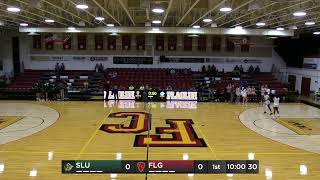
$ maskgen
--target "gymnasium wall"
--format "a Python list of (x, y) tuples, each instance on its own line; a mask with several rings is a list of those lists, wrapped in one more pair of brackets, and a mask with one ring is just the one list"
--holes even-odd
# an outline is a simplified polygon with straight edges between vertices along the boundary
[[(63, 50), (62, 45), (61, 44), (55, 45), (54, 50), (45, 50), (43, 42), (41, 50), (36, 50), (32, 48), (32, 36), (22, 35), (21, 38), (21, 59), (24, 63), (24, 67), (27, 69), (53, 69), (56, 63), (62, 61), (48, 60), (43, 60), (43, 56), (49, 57), (64, 56), (68, 55), (72, 56), (102, 56), (107, 58), (109, 60), (101, 61), (77, 60), (63, 61), (67, 69), (78, 69), (89, 70), (94, 69), (96, 63), (101, 63), (106, 67), (120, 67), (124, 68), (128, 67), (147, 68), (190, 68), (193, 70), (199, 70), (204, 65), (215, 64), (220, 71), (223, 67), (227, 71), (231, 71), (235, 65), (243, 64), (246, 69), (251, 65), (255, 66), (259, 65), (262, 71), (270, 71), (273, 64), (284, 68), (285, 64), (282, 60), (273, 50), (273, 41), (264, 37), (250, 37), (250, 41), (251, 45), (250, 52), (241, 52), (240, 47), (236, 47), (234, 52), (229, 52), (225, 50), (225, 39), (222, 37), (221, 50), (219, 53), (211, 50), (212, 38), (207, 37), (207, 51), (199, 51), (197, 48), (198, 42), (197, 38), (193, 38), (193, 51), (183, 51), (183, 37), (181, 34), (177, 39), (177, 51), (171, 51), (166, 50), (162, 51), (155, 51), (155, 37), (152, 35), (146, 35), (146, 51), (136, 50), (134, 34), (131, 40), (131, 50), (122, 50), (121, 36), (117, 36), (117, 50), (95, 50), (94, 38), (94, 34), (87, 34), (87, 50), (77, 50), (77, 34), (72, 34), (72, 50)], [(141, 56), (154, 56), (154, 64), (152, 65), (113, 64), (113, 56), (126, 56), (130, 57)], [(160, 56), (173, 57), (196, 58), (213, 58), (212, 62), (208, 63), (160, 63)], [(168, 38), (165, 37), (165, 45), (164, 49), (168, 49), (167, 44)], [(246, 59), (254, 63), (244, 63), (245, 58)], [(107, 36), (105, 36), (104, 49), (106, 49), (106, 40)]]
[[(41, 50), (34, 50), (32, 46), (32, 37), (22, 33), (6, 32), (7, 33), (0, 36), (1, 43), (0, 44), (0, 58), (3, 62), (3, 69), (0, 74), (12, 74), (13, 69), (11, 40), (12, 36), (20, 36), (20, 58), (24, 68), (27, 69), (53, 69), (56, 63), (62, 61), (37, 59), (31, 58), (33, 56), (64, 56), (68, 55), (72, 56), (102, 56), (108, 59), (105, 61), (77, 60), (63, 61), (67, 69), (77, 69), (90, 70), (94, 69), (96, 63), (102, 63), (106, 68), (119, 67), (126, 68), (130, 67), (143, 68), (190, 68), (195, 71), (201, 69), (203, 65), (215, 64), (216, 67), (221, 70), (223, 68), (227, 71), (231, 71), (235, 65), (243, 65), (246, 70), (251, 65), (255, 66), (259, 65), (262, 71), (270, 71), (273, 64), (274, 64), (278, 67), (285, 67), (285, 64), (279, 56), (272, 49), (272, 40), (261, 37), (250, 37), (251, 45), (250, 52), (240, 52), (240, 47), (236, 47), (235, 52), (227, 52), (225, 49), (225, 43), (223, 38), (221, 45), (222, 45), (220, 52), (215, 52), (211, 50), (211, 38), (207, 38), (207, 51), (198, 51), (197, 46), (197, 38), (193, 38), (193, 51), (188, 52), (183, 50), (183, 36), (178, 36), (177, 49), (176, 51), (156, 51), (154, 46), (155, 39), (150, 34), (146, 38), (146, 51), (137, 51), (135, 45), (135, 38), (131, 38), (131, 50), (117, 50), (113, 51), (107, 50), (94, 50), (94, 35), (88, 33), (87, 50), (77, 50), (77, 41), (76, 34), (73, 34), (72, 46), (73, 50), (63, 50), (62, 45), (55, 45), (54, 50), (45, 50), (43, 41)], [(113, 56), (127, 56), (131, 57), (140, 56), (154, 56), (154, 61), (153, 65), (114, 64), (113, 63)], [(160, 63), (160, 54), (167, 57), (194, 58), (209, 58), (213, 61), (209, 63)], [(121, 49), (121, 36), (117, 36), (117, 49)], [(167, 49), (167, 38), (165, 38), (165, 49)], [(248, 60), (247, 64), (245, 60)]]
[(320, 86), (320, 70), (316, 70), (301, 68), (295, 68), (289, 67), (291, 68), (282, 69), (281, 71), (286, 73), (287, 77), (288, 75), (292, 75), (296, 76), (296, 82), (295, 87), (297, 92), (298, 90), (299, 94), (301, 91), (302, 77), (311, 78), (310, 89), (310, 91), (317, 91)]

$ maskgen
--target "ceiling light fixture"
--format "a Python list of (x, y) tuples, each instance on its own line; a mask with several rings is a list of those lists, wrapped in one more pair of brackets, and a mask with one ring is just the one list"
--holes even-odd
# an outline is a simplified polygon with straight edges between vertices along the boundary
[(232, 10), (232, 8), (230, 7), (224, 7), (220, 8), (220, 11), (223, 12), (228, 12)]
[(56, 22), (52, 19), (46, 19), (45, 22), (49, 23), (53, 23)]
[(199, 29), (201, 27), (199, 25), (198, 25), (191, 26), (195, 29)]
[(156, 8), (152, 9), (152, 12), (157, 13), (163, 13), (164, 11), (164, 9), (160, 8)]
[(234, 28), (239, 30), (244, 28), (241, 26), (237, 26)]
[(302, 11), (296, 11), (298, 12), (294, 12), (293, 15), (297, 17), (301, 17), (306, 15), (306, 12)]
[(29, 25), (26, 23), (20, 23), (20, 26), (24, 26), (25, 27)]
[(152, 23), (156, 24), (160, 24), (162, 22), (159, 20), (153, 20)]
[(276, 29), (276, 30), (281, 31), (285, 30), (283, 29), (285, 28), (279, 27), (277, 28)]
[(314, 35), (320, 35), (320, 32), (313, 32)]
[(106, 19), (103, 17), (98, 16), (94, 18), (99, 21), (104, 21)]
[(9, 7), (8, 6), (7, 11), (12, 12), (19, 12), (21, 10), (19, 8), (15, 7)]
[(212, 19), (208, 18), (204, 18), (206, 19), (203, 19), (203, 22), (209, 23), (212, 22)]
[(265, 26), (267, 24), (263, 22), (259, 22), (257, 23), (256, 24), (256, 25), (262, 27), (260, 26)]
[(311, 25), (315, 25), (315, 22), (311, 21), (309, 21), (305, 23), (305, 25), (310, 26)]
[(88, 9), (88, 6), (85, 4), (79, 4), (75, 6), (79, 9)]
[(107, 23), (107, 27), (114, 27), (114, 24), (110, 24), (112, 23), (108, 24)]
[(72, 30), (70, 31), (77, 29), (74, 27), (68, 27), (68, 30)]

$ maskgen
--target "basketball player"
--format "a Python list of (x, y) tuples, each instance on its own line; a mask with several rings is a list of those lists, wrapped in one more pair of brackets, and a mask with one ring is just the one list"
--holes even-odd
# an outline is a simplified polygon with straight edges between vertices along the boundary
[(279, 105), (280, 99), (276, 94), (274, 97), (274, 106), (273, 107), (274, 111), (274, 115), (276, 115), (277, 112), (278, 116), (280, 116), (279, 111)]
[(244, 87), (242, 87), (241, 93), (243, 100), (243, 105), (247, 106), (248, 99), (247, 94), (247, 89)]
[(270, 95), (269, 97), (268, 92), (265, 92), (264, 96), (263, 97), (263, 101), (264, 113), (267, 113), (267, 109), (269, 109), (270, 113), (270, 115), (272, 115), (272, 111), (270, 107)]

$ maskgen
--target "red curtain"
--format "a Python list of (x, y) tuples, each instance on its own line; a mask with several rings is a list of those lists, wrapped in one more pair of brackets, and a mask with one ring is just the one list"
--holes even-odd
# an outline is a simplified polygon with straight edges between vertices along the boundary
[(226, 50), (229, 51), (234, 51), (235, 50), (235, 46), (234, 42), (232, 38), (228, 38), (227, 36), (226, 41)]
[(161, 51), (165, 50), (164, 49), (164, 36), (162, 35), (157, 35), (156, 38), (156, 50)]
[(33, 36), (33, 48), (36, 49), (41, 49), (41, 35), (36, 35), (38, 36)]
[(108, 36), (107, 38), (108, 46), (108, 50), (116, 50), (116, 37), (114, 36)]
[(63, 44), (63, 49), (67, 50), (71, 49), (72, 43), (72, 41), (71, 36), (65, 36), (65, 38)]
[(139, 50), (145, 50), (145, 36), (143, 35), (137, 35), (136, 38), (136, 49)]
[(220, 51), (221, 49), (221, 37), (219, 36), (213, 36), (212, 39), (212, 50), (215, 51)]
[(80, 34), (78, 36), (78, 49), (81, 50), (85, 50), (86, 48), (86, 43), (87, 39), (86, 35)]
[(192, 37), (184, 36), (184, 50), (187, 51), (192, 51)]
[(198, 50), (201, 51), (206, 51), (207, 40), (206, 36), (202, 35), (200, 37), (199, 35), (198, 42)]
[(176, 50), (177, 46), (177, 36), (175, 35), (169, 35), (168, 38), (168, 50), (173, 50), (171, 51)]
[(131, 46), (131, 36), (127, 35), (123, 35), (122, 38), (122, 49), (125, 50), (130, 50)]
[(51, 50), (55, 47), (54, 46), (53, 34), (49, 33), (51, 34), (46, 34), (45, 37), (45, 46), (47, 50)]
[(95, 35), (95, 50), (103, 50), (103, 43), (104, 45), (103, 39), (103, 35)]

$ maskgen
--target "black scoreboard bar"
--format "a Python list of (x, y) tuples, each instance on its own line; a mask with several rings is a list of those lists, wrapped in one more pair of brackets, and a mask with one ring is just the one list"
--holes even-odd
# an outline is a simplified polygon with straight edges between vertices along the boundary
[(62, 173), (70, 174), (77, 173), (120, 173), (118, 174), (125, 173), (190, 173), (219, 174), (255, 174), (259, 173), (259, 160), (151, 160), (147, 161), (143, 160), (62, 160)]

